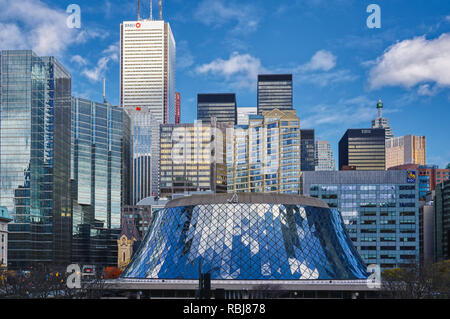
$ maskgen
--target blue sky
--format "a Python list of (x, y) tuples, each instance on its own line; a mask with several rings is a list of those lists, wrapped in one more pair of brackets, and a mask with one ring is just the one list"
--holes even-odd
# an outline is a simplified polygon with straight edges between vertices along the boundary
[[(384, 115), (389, 118), (395, 136), (410, 134), (427, 136), (427, 161), (442, 166), (450, 162), (450, 107), (450, 3), (440, 0), (287, 0), (207, 0), (195, 1), (165, 0), (163, 16), (170, 23), (177, 43), (177, 58), (176, 87), (182, 96), (182, 122), (194, 122), (196, 114), (196, 93), (221, 92), (236, 92), (239, 106), (256, 106), (256, 77), (258, 73), (294, 73), (294, 104), (304, 128), (316, 128), (316, 137), (330, 141), (337, 159), (337, 144), (347, 128), (362, 128), (370, 126), (370, 122), (376, 115), (376, 101), (382, 99), (385, 105)], [(0, 0), (0, 49), (32, 49), (39, 55), (55, 55), (73, 75), (73, 95), (101, 101), (103, 76), (107, 77), (107, 95), (111, 103), (119, 104), (119, 26), (122, 21), (136, 19), (136, 1), (105, 0), (99, 1), (73, 0), (69, 1), (29, 0), (16, 1)], [(70, 3), (78, 4), (81, 9), (82, 24), (80, 29), (67, 29), (65, 21), (68, 15), (65, 11)], [(365, 23), (370, 14), (365, 10), (371, 2), (381, 6), (381, 29), (369, 29)], [(143, 17), (149, 17), (149, 0), (142, 0)], [(154, 0), (154, 16), (157, 16), (157, 0)]]

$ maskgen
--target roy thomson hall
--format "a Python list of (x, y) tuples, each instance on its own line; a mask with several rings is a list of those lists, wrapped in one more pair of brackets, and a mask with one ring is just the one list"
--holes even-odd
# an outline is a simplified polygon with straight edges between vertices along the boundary
[[(161, 296), (194, 297), (199, 286), (199, 278), (210, 277), (213, 291), (228, 298), (257, 297), (271, 296), (276, 297), (376, 297), (380, 291), (369, 278), (368, 265), (379, 265), (382, 270), (407, 266), (420, 259), (420, 230), (419, 179), (417, 170), (316, 171), (300, 173), (300, 162), (284, 161), (286, 151), (289, 155), (296, 150), (291, 148), (299, 144), (299, 124), (289, 112), (276, 110), (264, 114), (249, 117), (249, 126), (237, 126), (232, 130), (225, 126), (215, 132), (225, 132), (226, 146), (214, 139), (198, 134), (200, 144), (209, 144), (214, 148), (212, 166), (211, 174), (201, 191), (215, 193), (182, 197), (176, 196), (153, 216), (153, 220), (143, 242), (119, 280), (110, 282), (112, 290), (132, 292), (140, 291), (149, 296)], [(276, 149), (257, 142), (261, 139), (272, 138), (278, 133), (282, 151), (276, 164), (273, 159)], [(245, 131), (268, 118), (277, 118), (279, 126), (262, 130)], [(226, 158), (228, 193), (212, 186), (223, 185), (224, 165), (220, 160)], [(239, 157), (241, 150), (257, 147), (251, 156)], [(257, 165), (261, 166), (261, 180), (251, 180)], [(287, 174), (284, 179), (289, 178), (292, 170), (299, 179), (284, 181), (278, 174)], [(166, 178), (169, 182), (178, 178), (176, 173)], [(264, 172), (264, 168), (275, 170), (268, 176)], [(166, 155), (164, 165), (171, 164), (171, 159)], [(199, 153), (191, 151), (190, 156), (198, 157)], [(266, 181), (271, 183), (268, 190)], [(239, 186), (246, 184), (249, 189)]]
[(315, 198), (284, 194), (237, 193), (233, 194), (208, 194), (177, 198), (168, 202), (162, 210), (156, 212), (150, 228), (130, 263), (119, 279), (108, 281), (108, 288), (114, 292), (139, 293), (146, 297), (195, 297), (199, 287), (199, 278), (211, 278), (205, 284), (216, 298), (260, 298), (269, 297), (288, 298), (331, 297), (344, 298), (377, 296), (377, 288), (368, 278), (367, 267), (354, 246), (345, 228), (344, 221), (336, 208), (331, 208), (323, 201)]

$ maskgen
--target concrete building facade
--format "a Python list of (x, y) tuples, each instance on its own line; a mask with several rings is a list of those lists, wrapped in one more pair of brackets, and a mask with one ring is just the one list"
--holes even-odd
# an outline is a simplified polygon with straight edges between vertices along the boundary
[(426, 165), (426, 136), (418, 136), (408, 135), (406, 136), (392, 138), (386, 141), (386, 169), (402, 165), (409, 164)]
[(7, 224), (12, 221), (11, 217), (9, 216), (8, 211), (6, 207), (0, 207), (0, 270), (3, 269), (7, 268), (8, 262), (8, 228)]

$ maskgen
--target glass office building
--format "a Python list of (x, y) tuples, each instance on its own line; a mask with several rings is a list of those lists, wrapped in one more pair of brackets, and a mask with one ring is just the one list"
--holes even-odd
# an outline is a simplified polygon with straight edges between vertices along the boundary
[(123, 161), (131, 155), (126, 155), (123, 149), (123, 143), (129, 132), (123, 130), (124, 124), (127, 120), (128, 116), (124, 109), (107, 104), (97, 103), (78, 98), (72, 98), (72, 105), (72, 189), (74, 198), (73, 209), (73, 252), (72, 261), (76, 263), (88, 263), (106, 266), (115, 265), (117, 261), (117, 237), (120, 233), (122, 205), (125, 201), (123, 191), (124, 176)]
[(437, 261), (449, 260), (450, 256), (450, 180), (448, 180), (436, 186), (435, 199), (435, 243), (436, 247), (435, 250), (435, 254)]
[(197, 120), (201, 121), (204, 123), (211, 123), (211, 118), (215, 116), (217, 123), (221, 123), (235, 125), (237, 122), (237, 111), (236, 96), (234, 93), (230, 94), (198, 94), (197, 101)]
[(328, 203), (331, 208), (338, 209), (341, 213), (350, 236), (363, 259), (368, 264), (379, 264), (382, 269), (399, 267), (419, 260), (419, 199), (417, 171), (340, 171), (336, 172), (304, 172), (302, 176), (304, 195), (318, 198)]
[(131, 118), (132, 128), (132, 142), (131, 185), (130, 189), (131, 195), (131, 204), (135, 205), (142, 199), (152, 196), (157, 196), (159, 192), (159, 154), (160, 150), (159, 143), (160, 124), (150, 111), (151, 110), (141, 110), (143, 109), (129, 112)]
[(0, 206), (5, 206), (15, 221), (9, 224), (9, 244), (8, 261), (10, 269), (26, 269), (35, 264), (70, 264), (70, 232), (72, 214), (70, 202), (70, 133), (71, 127), (70, 118), (71, 76), (54, 57), (40, 57), (28, 50), (0, 51)]
[(210, 125), (202, 123), (188, 124), (166, 124), (160, 126), (160, 197), (172, 198), (176, 194), (189, 193), (199, 191), (210, 191), (218, 193), (225, 193), (227, 184), (226, 173), (225, 143), (227, 124), (215, 123), (215, 117)]
[(210, 272), (212, 280), (345, 280), (366, 279), (367, 275), (365, 266), (355, 249), (345, 230), (342, 218), (337, 210), (328, 208), (326, 204), (320, 200), (291, 195), (247, 194), (216, 194), (214, 195), (200, 195), (176, 199), (166, 204), (165, 209), (156, 213), (150, 228), (139, 249), (121, 277), (125, 279), (164, 279), (193, 280), (199, 278), (199, 273)]
[(301, 171), (315, 171), (315, 130), (301, 130)]
[(267, 74), (263, 75), (258, 75), (258, 83), (257, 104), (258, 114), (262, 114), (262, 112), (276, 109), (283, 110), (293, 110), (293, 89), (292, 74)]
[(336, 170), (335, 161), (331, 147), (330, 143), (328, 141), (324, 141), (318, 140), (315, 144), (315, 171), (334, 171)]
[(235, 126), (227, 136), (227, 161), (227, 188), (229, 193), (240, 192), (271, 193), (300, 194), (300, 172), (301, 164), (300, 121), (296, 114), (295, 110), (283, 111), (276, 109), (271, 111), (263, 112), (263, 115), (249, 115), (249, 126)]
[(342, 138), (339, 143), (339, 170), (347, 169), (348, 168), (356, 170), (385, 170), (386, 166), (385, 130), (386, 129), (349, 129)]

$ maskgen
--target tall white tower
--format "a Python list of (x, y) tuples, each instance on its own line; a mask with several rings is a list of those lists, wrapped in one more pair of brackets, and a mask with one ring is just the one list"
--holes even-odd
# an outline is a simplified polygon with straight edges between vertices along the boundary
[(126, 21), (121, 24), (121, 41), (120, 89), (120, 102), (122, 107), (128, 110), (135, 110), (139, 107), (152, 113), (161, 123), (170, 124), (175, 123), (175, 68), (176, 44), (169, 24), (161, 20), (142, 20), (138, 21)]
[[(176, 43), (169, 23), (159, 20), (154, 20), (152, 11), (149, 19), (141, 19), (140, 14), (137, 21), (124, 21), (120, 27), (120, 104), (130, 115), (134, 124), (139, 123), (139, 127), (152, 127), (150, 139), (144, 139), (138, 134), (133, 137), (135, 145), (140, 145), (140, 149), (149, 149), (142, 145), (142, 141), (148, 141), (151, 161), (149, 162), (146, 154), (143, 161), (134, 161), (133, 174), (137, 181), (147, 180), (147, 176), (139, 176), (151, 172), (151, 195), (159, 195), (159, 124), (175, 124), (175, 73)], [(134, 155), (134, 159), (142, 158), (142, 152)], [(132, 128), (133, 132), (142, 131), (137, 128)], [(149, 113), (151, 116), (142, 116), (142, 113)], [(133, 199), (141, 196), (133, 194)], [(139, 194), (146, 194), (147, 190), (143, 191)], [(148, 126), (142, 121), (149, 121)], [(141, 164), (150, 165), (145, 168)]]

